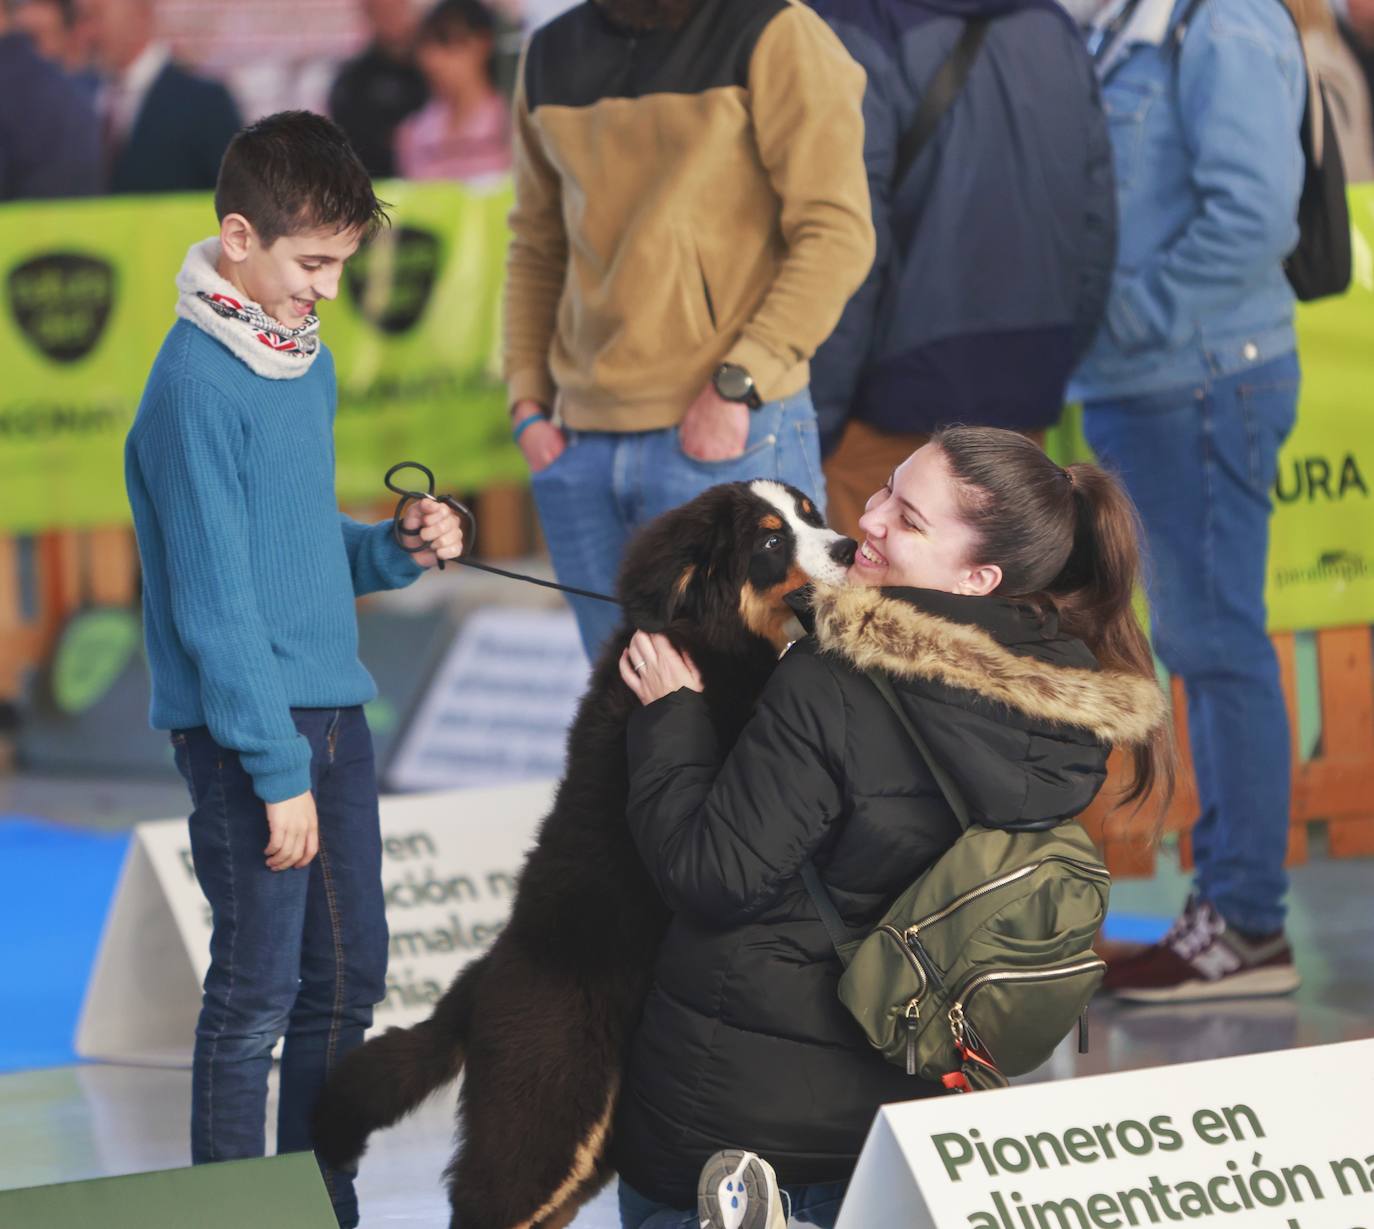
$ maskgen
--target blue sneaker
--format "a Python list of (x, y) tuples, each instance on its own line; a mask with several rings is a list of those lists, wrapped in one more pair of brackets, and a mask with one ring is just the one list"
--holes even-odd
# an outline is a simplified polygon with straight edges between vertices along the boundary
[(698, 1185), (698, 1213), (701, 1229), (786, 1229), (787, 1217), (772, 1166), (753, 1153), (741, 1150), (726, 1150), (715, 1153), (703, 1166)]

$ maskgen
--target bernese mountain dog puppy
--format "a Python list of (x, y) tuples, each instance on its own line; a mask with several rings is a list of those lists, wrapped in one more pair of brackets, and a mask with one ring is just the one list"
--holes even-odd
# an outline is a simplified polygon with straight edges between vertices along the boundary
[(610, 1176), (607, 1147), (624, 1053), (642, 1005), (667, 917), (623, 822), (627, 798), (626, 725), (638, 702), (619, 675), (618, 661), (635, 628), (665, 633), (696, 662), (723, 746), (733, 744), (786, 643), (802, 633), (784, 597), (812, 581), (839, 582), (853, 558), (856, 543), (830, 530), (807, 495), (777, 481), (719, 485), (647, 525), (628, 546), (617, 585), (625, 619), (599, 659), (570, 731), (564, 778), (521, 873), (509, 920), (489, 950), (459, 973), (428, 1019), (410, 1028), (392, 1028), (344, 1057), (321, 1094), (314, 1118), (316, 1152), (333, 1168), (356, 1164), (372, 1131), (395, 1123), (462, 1071), (459, 1145), (446, 1173), (455, 1227), (466, 1229), (561, 1229)]

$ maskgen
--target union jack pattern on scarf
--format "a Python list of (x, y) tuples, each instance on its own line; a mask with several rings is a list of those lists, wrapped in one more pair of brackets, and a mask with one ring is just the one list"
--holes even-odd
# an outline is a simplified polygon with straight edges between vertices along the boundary
[(312, 315), (307, 317), (305, 324), (291, 330), (269, 317), (255, 304), (245, 304), (223, 293), (198, 291), (198, 296), (209, 304), (221, 318), (239, 320), (254, 327), (257, 340), (277, 352), (293, 352), (303, 354), (312, 351), (318, 340), (309, 334), (318, 329), (318, 318)]

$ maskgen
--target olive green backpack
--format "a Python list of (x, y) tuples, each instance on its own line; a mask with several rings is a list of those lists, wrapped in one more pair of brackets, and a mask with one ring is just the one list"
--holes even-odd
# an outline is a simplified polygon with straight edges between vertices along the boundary
[(873, 930), (858, 941), (849, 932), (810, 861), (801, 875), (844, 967), (838, 995), (876, 1049), (911, 1075), (960, 1091), (999, 1086), (1043, 1063), (1078, 1021), (1081, 1049), (1086, 1048), (1086, 1008), (1106, 969), (1091, 947), (1106, 912), (1110, 875), (1082, 826), (1070, 819), (1041, 830), (1008, 830), (974, 825), (957, 790), (907, 716), (885, 675), (869, 670), (868, 676), (896, 713), (931, 772), (964, 831), (951, 848), (902, 893)]

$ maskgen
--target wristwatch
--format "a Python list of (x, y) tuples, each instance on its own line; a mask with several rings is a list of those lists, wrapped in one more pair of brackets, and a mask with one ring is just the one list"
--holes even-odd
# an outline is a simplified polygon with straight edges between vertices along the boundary
[(753, 378), (745, 368), (737, 364), (726, 362), (719, 365), (713, 374), (712, 383), (719, 396), (726, 400), (744, 404), (751, 409), (758, 409), (762, 404), (762, 400), (755, 386)]

